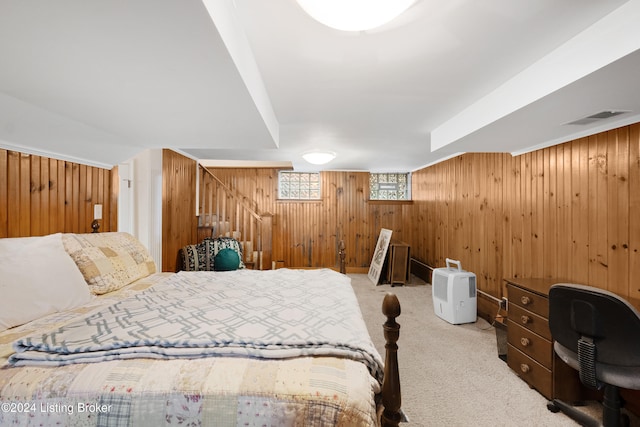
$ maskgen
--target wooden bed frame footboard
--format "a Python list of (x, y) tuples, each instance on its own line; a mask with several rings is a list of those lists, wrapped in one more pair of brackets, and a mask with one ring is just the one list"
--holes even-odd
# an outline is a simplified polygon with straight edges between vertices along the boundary
[(382, 310), (387, 319), (383, 326), (384, 333), (386, 344), (384, 376), (382, 388), (382, 402), (384, 408), (381, 417), (381, 423), (382, 427), (398, 427), (399, 423), (403, 418), (401, 411), (401, 393), (397, 353), (398, 349), (397, 343), (399, 336), (400, 325), (395, 321), (401, 312), (400, 304), (396, 295), (392, 293), (387, 293), (383, 301)]
[[(401, 411), (401, 393), (397, 353), (400, 325), (396, 322), (396, 318), (400, 315), (401, 309), (399, 301), (396, 295), (392, 293), (387, 293), (383, 301), (382, 310), (387, 319), (383, 326), (385, 341), (385, 361), (384, 376), (381, 395), (382, 395), (383, 410), (381, 416), (381, 427), (397, 427), (404, 418)], [(338, 247), (339, 269), (342, 274), (346, 274), (345, 251), (345, 245), (343, 240), (339, 240)]]

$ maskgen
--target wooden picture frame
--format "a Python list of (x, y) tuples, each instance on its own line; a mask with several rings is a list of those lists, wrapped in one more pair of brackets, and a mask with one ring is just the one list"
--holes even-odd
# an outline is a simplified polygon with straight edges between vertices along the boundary
[(369, 279), (373, 282), (374, 285), (378, 285), (381, 273), (385, 260), (392, 234), (392, 230), (382, 228), (379, 235), (370, 266), (368, 274)]

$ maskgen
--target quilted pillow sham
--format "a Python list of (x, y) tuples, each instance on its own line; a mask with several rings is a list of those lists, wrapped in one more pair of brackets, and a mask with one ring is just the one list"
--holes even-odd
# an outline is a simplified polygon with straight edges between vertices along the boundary
[(105, 233), (79, 234), (63, 234), (63, 242), (66, 250), (75, 262), (89, 286), (91, 292), (98, 295), (117, 290), (136, 280), (146, 277), (156, 272), (155, 263), (146, 249), (137, 239), (128, 233), (120, 232), (109, 232)]

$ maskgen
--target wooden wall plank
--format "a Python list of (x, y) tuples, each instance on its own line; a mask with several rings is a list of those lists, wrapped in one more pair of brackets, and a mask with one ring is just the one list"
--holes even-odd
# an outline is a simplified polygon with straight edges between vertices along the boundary
[(544, 277), (543, 267), (544, 255), (544, 195), (544, 171), (543, 167), (544, 151), (542, 150), (533, 151), (532, 168), (532, 237), (532, 257), (530, 261), (532, 264), (532, 274), (537, 277)]
[(50, 167), (48, 158), (42, 158), (40, 164), (40, 182), (39, 191), (41, 210), (41, 215), (40, 219), (41, 227), (41, 232), (44, 234), (50, 234), (49, 227), (49, 212), (51, 211), (50, 202)]
[(573, 211), (572, 226), (572, 239), (573, 243), (572, 256), (573, 263), (571, 275), (572, 279), (579, 283), (589, 283), (589, 277), (588, 270), (583, 260), (588, 259), (589, 241), (589, 231), (588, 217), (589, 207), (588, 203), (589, 197), (588, 172), (588, 147), (584, 140), (575, 143), (573, 149), (575, 153), (572, 161), (574, 166), (573, 171), (573, 179), (572, 183), (574, 198), (572, 207)]
[(566, 232), (571, 227), (571, 152), (569, 144), (563, 144), (557, 148), (557, 193), (558, 197), (557, 234), (557, 241), (558, 245), (557, 256), (556, 277), (563, 280), (569, 276), (569, 268), (571, 256), (571, 234)]
[(73, 211), (73, 190), (74, 184), (73, 173), (73, 164), (66, 162), (62, 162), (64, 170), (65, 188), (65, 193), (64, 210), (63, 217), (65, 222), (64, 227), (65, 230), (69, 230), (73, 229), (73, 218), (71, 214)]
[(8, 237), (8, 215), (9, 209), (8, 186), (8, 178), (9, 174), (8, 169), (8, 160), (9, 158), (7, 150), (0, 150), (0, 238)]
[(640, 212), (640, 125), (634, 125), (629, 127), (629, 234), (629, 297), (634, 300), (640, 301), (640, 284), (637, 280), (640, 275), (640, 215), (637, 214)]
[(608, 221), (608, 268), (607, 289), (618, 294), (629, 295), (629, 271), (628, 248), (629, 226), (629, 186), (628, 182), (629, 166), (629, 146), (627, 128), (623, 128), (607, 132), (609, 152), (608, 197), (607, 209), (609, 218), (615, 218), (615, 221)]
[(20, 208), (21, 204), (20, 199), (20, 160), (21, 154), (13, 151), (8, 151), (7, 174), (7, 181), (8, 187), (7, 191), (8, 195), (7, 212), (8, 221), (7, 226), (7, 237), (20, 237)]
[(58, 201), (58, 218), (56, 231), (59, 230), (66, 230), (65, 227), (66, 223), (65, 216), (67, 200), (67, 191), (66, 172), (67, 170), (65, 166), (66, 162), (62, 161), (57, 161), (58, 176), (57, 180), (58, 194), (57, 193)]
[(526, 153), (523, 157), (524, 166), (523, 179), (521, 183), (523, 199), (523, 231), (522, 235), (523, 257), (524, 262), (522, 266), (523, 272), (523, 277), (531, 277), (535, 274), (532, 269), (533, 247), (532, 237), (533, 233), (533, 219), (532, 184), (533, 180), (532, 167), (532, 153)]
[(597, 232), (591, 234), (589, 248), (589, 264), (588, 268), (589, 278), (582, 283), (605, 283), (608, 275), (608, 209), (602, 208), (602, 205), (607, 203), (608, 195), (609, 164), (606, 133), (588, 137), (589, 151), (589, 188), (589, 205), (588, 216), (589, 220), (587, 232), (592, 230)]
[(557, 277), (558, 241), (557, 218), (558, 207), (557, 174), (558, 169), (557, 162), (557, 147), (551, 147), (543, 152), (544, 156), (543, 163), (544, 170), (543, 171), (543, 196), (544, 200), (543, 207), (543, 232), (542, 236), (543, 242), (543, 277), (553, 278)]
[(461, 156), (452, 166), (456, 169), (454, 175), (459, 183), (457, 200), (456, 204), (459, 208), (455, 217), (457, 231), (455, 241), (455, 247), (459, 248), (466, 259), (471, 259), (474, 255), (474, 250), (475, 246), (471, 242), (475, 233), (472, 212), (474, 212), (474, 206), (477, 202), (472, 184), (473, 168), (473, 164), (470, 157)]
[(27, 236), (31, 235), (31, 211), (30, 207), (31, 197), (31, 159), (29, 155), (21, 154), (19, 164), (19, 200), (20, 217), (18, 221), (19, 225), (19, 231), (17, 235), (22, 236)]
[(82, 164), (78, 165), (78, 182), (77, 193), (74, 193), (75, 202), (77, 217), (78, 218), (77, 223), (80, 224), (80, 232), (84, 233), (92, 231), (86, 227), (87, 222), (91, 223), (92, 219), (87, 211), (87, 198), (89, 190), (91, 187), (91, 174), (87, 172), (87, 166)]
[(40, 157), (36, 156), (30, 156), (30, 201), (31, 235), (38, 236), (44, 235), (41, 219), (41, 203), (40, 190), (41, 182)]
[(489, 269), (490, 278), (492, 282), (490, 288), (498, 295), (500, 295), (503, 281), (502, 266), (505, 256), (505, 228), (504, 224), (505, 218), (505, 213), (503, 207), (505, 203), (504, 198), (503, 187), (505, 184), (505, 162), (508, 157), (504, 155), (495, 157), (496, 164), (494, 165), (494, 169), (499, 175), (494, 174), (494, 202), (492, 206), (492, 213), (495, 226), (495, 235), (491, 243), (494, 249), (493, 255), (489, 258), (493, 260), (493, 264)]
[(58, 161), (54, 159), (48, 159), (49, 167), (49, 181), (47, 185), (49, 192), (48, 229), (47, 227), (47, 234), (53, 233), (58, 229), (58, 222), (60, 214), (60, 200), (59, 193), (60, 191), (59, 180)]
[(505, 231), (505, 236), (509, 236), (509, 240), (505, 242), (505, 247), (504, 251), (507, 268), (503, 268), (503, 277), (521, 277), (523, 274), (522, 266), (523, 262), (522, 246), (523, 236), (523, 219), (521, 178), (522, 156), (521, 157), (509, 158), (505, 163), (509, 165), (508, 183), (505, 187), (504, 195), (504, 199), (508, 206), (508, 220), (509, 226)]

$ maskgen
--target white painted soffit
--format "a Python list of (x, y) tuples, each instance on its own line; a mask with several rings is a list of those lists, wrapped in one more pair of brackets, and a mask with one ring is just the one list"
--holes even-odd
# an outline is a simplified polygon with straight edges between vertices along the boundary
[(226, 0), (203, 0), (203, 3), (215, 25), (221, 37), (245, 84), (250, 95), (253, 99), (257, 109), (263, 120), (275, 143), (276, 147), (279, 147), (279, 125), (253, 53), (245, 33), (236, 15), (233, 2)]
[[(243, 29), (235, 18), (231, 1), (207, 1), (216, 10), (207, 9), (201, 0), (163, 3), (150, 13), (156, 5), (152, 0), (138, 0), (132, 3), (104, 2), (97, 8), (77, 0), (66, 0), (37, 5), (32, 2), (6, 2), (0, 14), (0, 50), (8, 67), (0, 67), (0, 143), (3, 148), (28, 152), (103, 167), (111, 167), (146, 149), (169, 147), (180, 149), (184, 147), (236, 146), (251, 149), (256, 147), (273, 149), (279, 146), (279, 127)], [(108, 33), (108, 28), (118, 28), (123, 31)], [(163, 27), (162, 22), (171, 22), (171, 26)], [(207, 14), (215, 12), (215, 20)]]
[[(85, 124), (28, 103), (0, 92), (0, 148), (45, 157), (107, 169), (111, 169), (116, 164), (111, 161), (114, 151), (123, 159), (130, 158), (145, 148), (124, 142), (120, 138), (108, 132)], [(47, 140), (42, 139), (42, 132), (46, 132)], [(74, 147), (71, 151), (68, 146)]]
[(640, 26), (637, 21), (640, 14), (640, 0), (631, 0), (508, 81), (491, 93), (471, 105), (432, 131), (431, 136), (431, 151), (436, 151), (478, 131), (524, 107), (535, 102), (576, 81), (640, 49)]
[(206, 168), (266, 168), (289, 169), (293, 169), (293, 164), (289, 161), (262, 161), (240, 160), (225, 160), (206, 159), (198, 161), (200, 165)]

